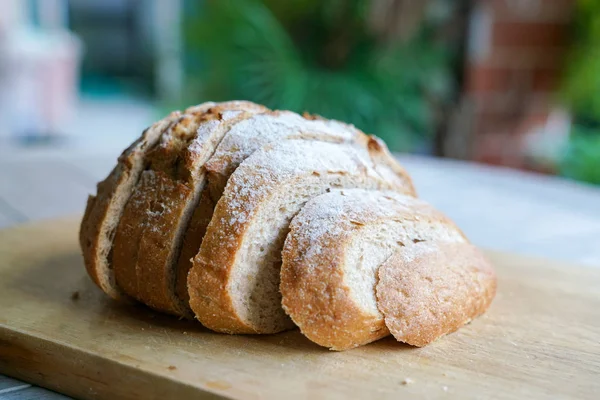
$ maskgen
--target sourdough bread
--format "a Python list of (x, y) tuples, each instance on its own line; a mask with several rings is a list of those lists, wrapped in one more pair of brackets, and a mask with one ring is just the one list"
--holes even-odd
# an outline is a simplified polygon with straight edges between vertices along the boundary
[(496, 280), (491, 266), (447, 217), (415, 197), (410, 177), (393, 158), (383, 142), (347, 124), (284, 111), (273, 112), (249, 102), (218, 103), (206, 103), (173, 113), (150, 128), (120, 156), (117, 166), (99, 186), (97, 195), (89, 198), (79, 237), (87, 270), (94, 282), (113, 298), (134, 298), (153, 308), (179, 316), (195, 316), (210, 329), (228, 333), (273, 333), (294, 327), (295, 322), (310, 340), (335, 350), (343, 350), (374, 341), (391, 333), (399, 340), (421, 347), (454, 330), (486, 311), (495, 294)]
[(391, 192), (352, 189), (348, 190), (338, 190), (312, 198), (292, 221), (282, 255), (281, 282), (282, 304), (284, 309), (294, 322), (309, 339), (323, 346), (336, 350), (344, 350), (368, 343), (389, 335), (383, 316), (378, 308), (375, 291), (378, 269), (394, 252), (409, 253), (418, 242), (423, 246), (439, 242), (462, 242), (466, 240), (461, 232), (447, 217), (424, 202), (414, 198)]
[(175, 296), (176, 275), (175, 266), (180, 253), (182, 238), (205, 183), (205, 174), (202, 168), (213, 152), (227, 130), (229, 125), (254, 113), (265, 111), (264, 107), (248, 102), (230, 102), (214, 105), (208, 109), (204, 107), (195, 107), (187, 110), (181, 117), (162, 137), (159, 145), (147, 155), (146, 169), (125, 209), (116, 232), (113, 261), (118, 285), (129, 295), (157, 310), (174, 314), (190, 316), (187, 306)]
[(454, 331), (486, 311), (495, 295), (496, 289), (496, 278), (493, 268), (477, 248), (469, 243), (438, 243), (434, 246), (419, 243), (409, 251), (398, 251), (382, 264), (378, 272), (377, 295), (378, 305), (385, 318), (385, 324), (397, 340), (416, 346), (424, 346), (444, 335)]
[(207, 327), (220, 332), (235, 333), (275, 333), (294, 326), (281, 307), (281, 296), (279, 292), (279, 280), (281, 260), (281, 252), (290, 221), (309, 199), (332, 189), (359, 187), (374, 189), (391, 188), (391, 184), (383, 179), (370, 167), (371, 161), (363, 157), (353, 146), (301, 140), (289, 140), (278, 144), (266, 146), (256, 152), (242, 163), (232, 175), (217, 205), (198, 254), (194, 259), (188, 279), (190, 305), (199, 320)]

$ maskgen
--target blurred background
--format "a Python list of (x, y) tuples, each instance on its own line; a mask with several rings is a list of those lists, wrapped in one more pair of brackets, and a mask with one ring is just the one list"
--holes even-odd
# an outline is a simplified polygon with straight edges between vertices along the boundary
[(5, 152), (50, 150), (67, 152), (85, 148), (118, 152), (138, 136), (145, 127), (173, 109), (209, 100), (248, 99), (275, 108), (305, 111), (353, 123), (361, 129), (384, 138), (392, 150), (475, 161), (562, 176), (600, 185), (600, 1), (594, 0), (198, 0), (0, 0), (0, 158)]

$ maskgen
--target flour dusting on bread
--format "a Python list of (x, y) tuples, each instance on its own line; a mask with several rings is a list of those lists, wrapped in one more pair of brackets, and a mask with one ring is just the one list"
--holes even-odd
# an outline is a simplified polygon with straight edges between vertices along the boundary
[(451, 221), (427, 204), (415, 198), (392, 192), (352, 189), (335, 191), (317, 197), (310, 201), (292, 221), (289, 234), (284, 247), (280, 289), (282, 293), (284, 309), (307, 337), (319, 344), (337, 350), (352, 348), (378, 339), (389, 334), (378, 306), (375, 291), (378, 269), (395, 251), (410, 253), (417, 243), (427, 248), (431, 243), (465, 241), (464, 237)]
[(352, 125), (308, 114), (299, 115), (290, 111), (273, 111), (245, 100), (220, 103), (204, 103), (172, 114), (148, 128), (122, 155), (109, 176), (98, 184), (97, 195), (89, 197), (79, 235), (86, 269), (96, 284), (114, 299), (132, 297), (157, 310), (198, 320), (214, 331), (229, 333), (275, 333), (298, 326), (303, 334), (317, 344), (339, 351), (352, 348), (393, 334), (398, 340), (421, 347), (455, 330), (487, 310), (496, 292), (494, 269), (448, 217), (416, 197), (411, 178), (379, 138), (365, 134)]

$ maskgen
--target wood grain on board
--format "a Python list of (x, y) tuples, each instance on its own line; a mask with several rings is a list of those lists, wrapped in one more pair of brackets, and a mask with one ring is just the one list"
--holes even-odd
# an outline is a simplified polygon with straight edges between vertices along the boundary
[(600, 270), (500, 253), (490, 253), (499, 277), (498, 295), (489, 312), (462, 329), (422, 349), (407, 346), (388, 338), (354, 350), (338, 353), (319, 348), (295, 331), (265, 336), (229, 336), (210, 332), (198, 324), (161, 315), (139, 306), (117, 304), (102, 294), (85, 274), (77, 242), (78, 218), (72, 218), (25, 225), (0, 232), (0, 372), (77, 398), (98, 399), (210, 398), (216, 396), (244, 399), (267, 398), (397, 398), (404, 396), (415, 398), (563, 398), (594, 399), (600, 392)]

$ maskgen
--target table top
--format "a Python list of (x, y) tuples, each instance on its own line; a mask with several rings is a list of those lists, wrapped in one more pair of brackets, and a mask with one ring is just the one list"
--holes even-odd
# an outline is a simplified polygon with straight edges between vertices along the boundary
[[(420, 196), (451, 217), (475, 244), (491, 249), (540, 256), (600, 267), (600, 248), (596, 239), (600, 236), (600, 188), (569, 181), (564, 179), (459, 161), (416, 156), (400, 155), (400, 160), (412, 176)], [(114, 152), (66, 152), (58, 150), (13, 154), (4, 153), (0, 159), (0, 228), (29, 221), (82, 213), (87, 195), (94, 192), (96, 182), (104, 178), (117, 160)], [(0, 397), (14, 399), (64, 399), (64, 396), (0, 375)]]

